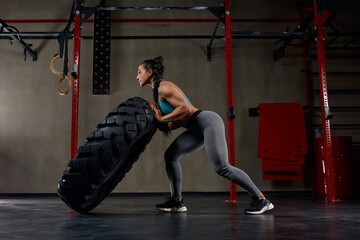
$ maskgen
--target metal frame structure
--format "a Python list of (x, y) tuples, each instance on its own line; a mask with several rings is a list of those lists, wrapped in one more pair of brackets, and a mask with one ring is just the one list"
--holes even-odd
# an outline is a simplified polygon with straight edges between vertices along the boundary
[[(78, 110), (78, 94), (79, 74), (80, 52), (80, 37), (81, 33), (80, 26), (82, 22), (83, 22), (96, 11), (101, 10), (209, 10), (217, 16), (218, 20), (210, 42), (207, 47), (208, 51), (207, 57), (210, 62), (211, 58), (211, 45), (215, 36), (223, 11), (222, 8), (204, 7), (146, 7), (148, 8), (134, 7), (130, 8), (124, 7), (103, 7), (99, 6), (94, 8), (82, 8), (85, 14), (85, 18), (81, 20), (81, 10), (76, 12), (77, 16), (75, 17), (74, 48), (74, 66), (77, 66), (78, 74), (74, 77), (73, 90), (73, 102), (72, 123), (71, 146), (71, 156), (73, 159), (76, 155), (77, 143), (77, 132)], [(225, 18), (225, 30), (226, 64), (226, 83), (227, 87), (228, 117), (228, 133), (229, 145), (228, 149), (229, 153), (229, 163), (234, 166), (235, 164), (235, 151), (234, 128), (234, 117), (233, 96), (232, 92), (233, 88), (232, 81), (232, 65), (231, 42), (231, 30), (230, 7), (230, 0), (224, 0)], [(236, 184), (230, 181), (230, 202), (236, 202)]]
[[(83, 8), (85, 15), (85, 19), (81, 19), (81, 9), (76, 10), (74, 40), (74, 67), (76, 67), (77, 73), (74, 77), (73, 90), (72, 128), (71, 139), (71, 159), (76, 156), (77, 142), (78, 112), (79, 65), (80, 61), (80, 41), (81, 31), (80, 27), (82, 22), (83, 22), (96, 11), (101, 10), (209, 10), (215, 14), (218, 18), (218, 20), (209, 45), (207, 46), (208, 52), (207, 56), (209, 61), (211, 60), (211, 46), (222, 15), (222, 8), (198, 7), (154, 7), (142, 8), (138, 7), (132, 8), (104, 7), (99, 6), (95, 8)], [(234, 120), (235, 116), (233, 110), (233, 96), (232, 92), (233, 88), (232, 81), (232, 65), (231, 42), (231, 30), (230, 7), (230, 0), (224, 0), (225, 16), (225, 30), (226, 64), (226, 83), (227, 87), (228, 117), (228, 133), (229, 145), (228, 149), (229, 153), (229, 163), (234, 166), (235, 164), (235, 151), (234, 128)], [(236, 184), (230, 181), (230, 202), (236, 202)]]
[[(79, 97), (79, 91), (80, 69), (80, 47), (81, 39), (80, 41), (81, 35), (81, 8), (77, 8), (75, 12), (75, 18), (74, 41), (74, 49), (73, 70), (72, 74), (73, 78), (73, 82), (72, 101), (72, 111), (71, 134), (71, 159), (75, 158), (77, 149), (78, 135), (78, 119)], [(80, 4), (83, 2), (80, 0)]]
[[(228, 113), (227, 115), (228, 119), (228, 145), (229, 161), (230, 165), (235, 166), (235, 158), (236, 160), (235, 151), (234, 126), (234, 121), (235, 115), (234, 115), (233, 92), (232, 57), (231, 34), (231, 29), (230, 0), (224, 0), (225, 14), (225, 40), (226, 72), (227, 99), (227, 103)], [(234, 182), (230, 181), (230, 202), (237, 202), (236, 185)]]
[[(311, 93), (321, 94), (320, 95), (322, 118), (323, 137), (324, 155), (324, 159), (326, 183), (325, 190), (326, 188), (326, 197), (328, 201), (335, 201), (335, 188), (333, 164), (331, 141), (330, 120), (332, 116), (330, 112), (329, 101), (329, 92), (327, 86), (327, 75), (325, 57), (325, 48), (323, 26), (324, 28), (324, 22), (328, 20), (330, 13), (328, 12), (322, 11), (321, 4), (321, 0), (313, 0), (313, 9), (307, 8), (302, 8), (302, 10), (309, 12), (314, 17), (315, 27), (314, 25), (317, 55), (318, 71), (320, 90), (317, 91), (311, 90), (310, 77), (310, 72), (308, 68), (309, 63), (309, 59), (307, 55), (308, 47), (304, 39), (303, 48), (304, 46), (304, 67), (306, 86), (307, 93), (308, 115), (309, 136), (313, 140), (312, 123), (312, 113), (313, 109), (311, 101)], [(313, 186), (316, 187), (315, 180), (315, 164), (312, 163)], [(302, 13), (300, 9), (300, 14), (302, 17)]]
[(322, 117), (324, 148), (325, 175), (326, 177), (326, 193), (328, 201), (335, 201), (335, 189), (334, 176), (333, 165), (332, 152), (331, 141), (330, 120), (332, 117), (330, 111), (328, 94), (327, 85), (326, 66), (325, 59), (325, 49), (323, 27), (323, 22), (322, 11), (321, 7), (316, 0), (314, 0), (314, 9), (315, 29), (317, 33), (316, 39), (317, 50), (320, 91), (321, 101)]

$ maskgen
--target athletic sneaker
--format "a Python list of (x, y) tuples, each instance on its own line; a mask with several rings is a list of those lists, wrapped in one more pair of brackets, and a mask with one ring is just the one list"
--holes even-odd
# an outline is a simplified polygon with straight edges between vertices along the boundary
[(177, 212), (181, 213), (182, 212), (186, 212), (187, 210), (186, 205), (185, 207), (184, 202), (182, 198), (181, 202), (176, 201), (174, 198), (169, 198), (165, 203), (161, 204), (158, 204), (154, 207), (157, 209), (164, 212)]
[(249, 207), (245, 209), (245, 213), (250, 214), (261, 214), (268, 210), (270, 210), (274, 208), (274, 206), (269, 200), (259, 199), (258, 200), (254, 200), (250, 205)]

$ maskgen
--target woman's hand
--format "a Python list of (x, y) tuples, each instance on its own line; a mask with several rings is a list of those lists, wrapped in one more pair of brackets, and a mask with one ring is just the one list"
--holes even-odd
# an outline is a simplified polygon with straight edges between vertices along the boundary
[(150, 105), (150, 106), (154, 113), (154, 115), (157, 121), (161, 123), (165, 122), (163, 121), (162, 120), (162, 115), (160, 110), (155, 107), (151, 102)]

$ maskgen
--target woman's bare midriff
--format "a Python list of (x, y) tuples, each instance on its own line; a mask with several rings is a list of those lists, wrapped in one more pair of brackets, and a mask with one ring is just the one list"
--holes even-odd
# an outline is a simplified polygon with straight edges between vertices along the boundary
[(191, 117), (198, 109), (196, 108), (192, 105), (190, 105), (191, 110), (190, 113), (181, 119), (173, 122), (174, 125), (184, 127), (186, 126), (188, 122)]

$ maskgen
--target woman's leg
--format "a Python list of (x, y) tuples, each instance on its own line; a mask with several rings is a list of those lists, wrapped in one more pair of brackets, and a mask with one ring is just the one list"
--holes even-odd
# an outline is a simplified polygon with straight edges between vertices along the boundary
[(204, 144), (209, 158), (211, 160), (214, 170), (220, 175), (232, 181), (246, 190), (255, 199), (262, 195), (260, 191), (245, 172), (235, 167), (231, 166), (228, 162), (228, 150), (225, 135), (225, 129), (224, 124), (220, 116), (213, 112), (206, 112), (207, 115), (200, 118), (200, 124), (203, 123)]
[(170, 185), (171, 197), (177, 198), (181, 199), (182, 197), (181, 191), (182, 185), (182, 172), (179, 160), (186, 155), (196, 151), (203, 147), (204, 142), (202, 137), (194, 134), (189, 131), (186, 131), (179, 136), (178, 136), (165, 152), (166, 169)]

